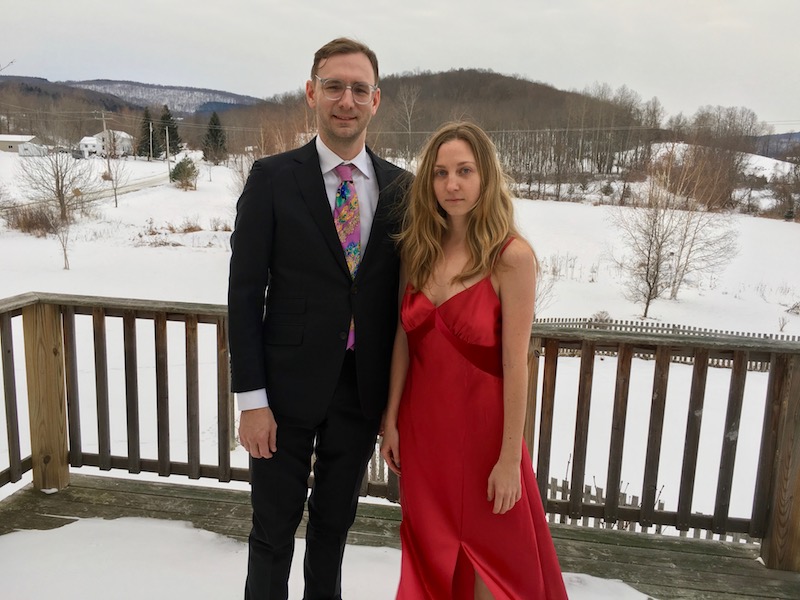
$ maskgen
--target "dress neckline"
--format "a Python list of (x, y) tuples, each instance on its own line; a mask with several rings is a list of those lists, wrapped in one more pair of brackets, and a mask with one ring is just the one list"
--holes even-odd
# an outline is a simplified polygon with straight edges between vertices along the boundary
[[(435, 309), (438, 309), (451, 301), (485, 282), (490, 280), (491, 274), (487, 274), (487, 275), (464, 289), (457, 292), (437, 305), (420, 289), (418, 293), (427, 300), (430, 305)], [(491, 287), (496, 296), (496, 291), (494, 290), (494, 286)]]
[[(449, 297), (437, 305), (420, 289), (418, 293), (423, 296), (434, 309), (438, 309), (457, 297), (461, 295), (491, 278), (491, 270), (489, 273), (479, 280)], [(511, 237), (506, 240), (499, 253), (498, 258), (506, 249), (515, 238)], [(492, 284), (492, 290), (496, 298), (499, 300), (497, 292)]]

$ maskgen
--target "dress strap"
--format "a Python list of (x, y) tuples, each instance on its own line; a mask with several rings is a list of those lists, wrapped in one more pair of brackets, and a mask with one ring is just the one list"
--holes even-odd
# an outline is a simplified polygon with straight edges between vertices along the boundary
[(510, 244), (515, 238), (514, 237), (510, 237), (503, 245), (496, 257), (494, 263), (492, 266), (493, 268), (497, 262), (507, 248)]

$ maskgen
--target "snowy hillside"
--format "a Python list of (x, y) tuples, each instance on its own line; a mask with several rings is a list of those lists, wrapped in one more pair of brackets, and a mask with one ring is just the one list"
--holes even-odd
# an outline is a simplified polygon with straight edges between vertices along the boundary
[(111, 94), (137, 105), (142, 106), (157, 106), (168, 105), (173, 112), (180, 112), (193, 113), (199, 111), (219, 110), (223, 105), (252, 105), (258, 103), (260, 99), (249, 96), (240, 95), (224, 91), (185, 87), (164, 86), (126, 81), (96, 80), (87, 81), (68, 81), (62, 83), (75, 87)]

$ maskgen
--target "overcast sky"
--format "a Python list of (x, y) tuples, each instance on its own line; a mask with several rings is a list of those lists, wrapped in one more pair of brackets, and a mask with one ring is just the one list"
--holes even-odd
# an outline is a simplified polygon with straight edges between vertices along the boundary
[(129, 0), (2, 0), (0, 65), (16, 60), (3, 74), (45, 77), (52, 81), (103, 78), (216, 89), (262, 97), (299, 89), (307, 79), (314, 51), (330, 39), (343, 35), (359, 38), (377, 51), (383, 75), (418, 70), (440, 71), (455, 68), (480, 68), (546, 83), (561, 89), (580, 91), (596, 82), (629, 87), (646, 100), (658, 96), (669, 115), (681, 112), (690, 116), (703, 105), (745, 106), (780, 131), (800, 130), (800, 0), (450, 0), (390, 0), (321, 2), (310, 0)]

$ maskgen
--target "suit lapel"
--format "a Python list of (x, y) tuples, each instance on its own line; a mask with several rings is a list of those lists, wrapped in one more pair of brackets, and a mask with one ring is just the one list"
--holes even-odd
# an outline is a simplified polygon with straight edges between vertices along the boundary
[(297, 159), (300, 164), (295, 172), (296, 179), (301, 196), (332, 254), (342, 270), (350, 276), (341, 245), (333, 220), (329, 203), (324, 183), (320, 169), (319, 159), (313, 139), (309, 144), (300, 149)]
[(367, 247), (362, 249), (362, 258), (356, 278), (361, 271), (369, 266), (371, 256), (377, 253), (375, 251), (370, 252), (370, 248), (385, 243), (388, 231), (389, 213), (392, 203), (386, 190), (387, 186), (391, 183), (387, 170), (382, 162), (367, 148), (367, 151), (372, 161), (378, 183), (379, 195)]

